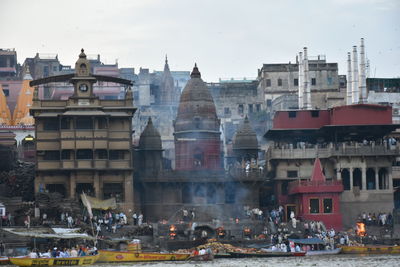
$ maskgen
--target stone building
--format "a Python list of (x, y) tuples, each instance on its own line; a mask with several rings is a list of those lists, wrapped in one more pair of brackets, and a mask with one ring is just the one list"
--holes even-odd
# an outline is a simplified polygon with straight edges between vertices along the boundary
[[(220, 123), (213, 98), (201, 76), (196, 65), (191, 74), (191, 78), (185, 87), (181, 95), (177, 116), (174, 122), (174, 138), (176, 158), (175, 170), (166, 169), (162, 161), (162, 147), (161, 136), (150, 119), (141, 135), (135, 159), (135, 172), (137, 178), (135, 185), (140, 196), (142, 210), (150, 221), (171, 220), (182, 218), (182, 209), (195, 211), (197, 221), (210, 221), (215, 218), (225, 221), (231, 218), (243, 218), (243, 205), (251, 207), (260, 207), (260, 190), (265, 180), (262, 172), (255, 166), (247, 172), (241, 165), (242, 158), (245, 158), (249, 151), (257, 155), (258, 146), (254, 131), (249, 130), (248, 123), (243, 131), (237, 135), (236, 142), (237, 160), (238, 164), (234, 165), (226, 172), (222, 167), (222, 150), (220, 132)], [(145, 166), (155, 166), (152, 170)]]
[[(273, 123), (273, 128), (267, 132), (265, 136), (269, 142), (266, 158), (270, 177), (274, 179), (277, 204), (285, 206), (286, 215), (295, 209), (297, 215), (300, 208), (294, 201), (291, 189), (299, 181), (308, 181), (311, 176), (315, 158), (320, 158), (326, 181), (340, 181), (345, 189), (340, 196), (340, 203), (344, 227), (350, 227), (362, 211), (367, 213), (392, 212), (394, 205), (393, 182), (393, 173), (392, 164), (399, 152), (399, 146), (390, 144), (385, 137), (399, 126), (392, 123), (391, 107), (387, 106), (367, 104), (352, 105), (336, 107), (326, 110), (302, 110), (280, 111), (276, 112)], [(323, 215), (319, 210), (318, 214)]]
[[(60, 193), (66, 198), (76, 198), (80, 193), (85, 192), (100, 199), (115, 197), (121, 209), (127, 211), (134, 208), (132, 157), (131, 153), (132, 141), (132, 117), (136, 109), (133, 106), (132, 91), (128, 88), (123, 100), (105, 100), (101, 99), (93, 93), (93, 85), (99, 82), (110, 82), (131, 85), (130, 81), (113, 77), (98, 75), (92, 75), (90, 71), (90, 64), (83, 49), (75, 66), (75, 73), (65, 75), (49, 77), (32, 81), (30, 85), (35, 87), (32, 106), (30, 112), (35, 120), (36, 152), (37, 157), (36, 166), (35, 192), (47, 191)], [(73, 84), (74, 90), (73, 95), (66, 100), (40, 100), (38, 96), (38, 86), (51, 82), (69, 82)]]

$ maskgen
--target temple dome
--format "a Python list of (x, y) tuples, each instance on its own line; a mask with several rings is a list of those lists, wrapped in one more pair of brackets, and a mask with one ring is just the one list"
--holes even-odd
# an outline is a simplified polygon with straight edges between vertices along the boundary
[(162, 143), (160, 134), (156, 128), (154, 126), (151, 118), (149, 118), (148, 123), (140, 136), (139, 143), (139, 149), (144, 150), (162, 150)]
[(178, 110), (177, 117), (174, 125), (175, 129), (175, 133), (189, 131), (200, 131), (219, 132), (220, 123), (216, 113), (216, 108), (211, 94), (205, 83), (201, 78), (201, 75), (196, 64), (191, 74), (191, 78), (186, 85), (181, 95)]
[(246, 116), (244, 121), (237, 131), (233, 138), (233, 149), (236, 150), (258, 150), (258, 142), (257, 137), (255, 132), (252, 128), (248, 119), (247, 116)]

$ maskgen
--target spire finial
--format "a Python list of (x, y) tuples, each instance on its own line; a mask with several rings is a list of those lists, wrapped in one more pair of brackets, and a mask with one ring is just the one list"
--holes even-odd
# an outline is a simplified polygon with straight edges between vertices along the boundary
[(152, 118), (150, 116), (148, 119), (148, 124), (152, 124)]
[(190, 76), (192, 77), (190, 78), (201, 78), (201, 75), (198, 69), (197, 64), (196, 62), (192, 72)]
[(79, 56), (81, 58), (86, 58), (86, 53), (85, 55), (84, 50), (82, 47), (81, 52)]
[(166, 53), (165, 58), (165, 64), (168, 64), (168, 58)]

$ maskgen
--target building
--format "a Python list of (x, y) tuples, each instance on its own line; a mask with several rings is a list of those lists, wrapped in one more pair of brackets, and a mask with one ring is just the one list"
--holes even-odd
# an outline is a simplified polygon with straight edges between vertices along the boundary
[(276, 112), (273, 123), (273, 128), (268, 131), (265, 136), (269, 142), (266, 158), (269, 175), (275, 182), (275, 192), (278, 205), (285, 205), (286, 217), (295, 207), (297, 215), (301, 207), (292, 200), (290, 193), (290, 182), (299, 180), (306, 181), (312, 176), (314, 158), (319, 158), (327, 181), (341, 181), (345, 190), (340, 194), (340, 204), (344, 227), (350, 227), (362, 212), (370, 213), (389, 212), (393, 210), (393, 183), (393, 172), (392, 163), (399, 154), (399, 146), (390, 144), (385, 137), (399, 126), (392, 123), (392, 110), (390, 106), (366, 104), (357, 104), (322, 110), (293, 110)]
[(244, 122), (243, 128), (235, 138), (235, 147), (237, 163), (232, 165), (229, 171), (225, 171), (222, 166), (223, 153), (220, 132), (220, 123), (213, 98), (202, 77), (196, 65), (191, 74), (191, 78), (186, 85), (181, 95), (177, 116), (174, 122), (174, 136), (176, 164), (174, 170), (166, 168), (162, 159), (163, 148), (160, 134), (150, 119), (141, 135), (135, 158), (135, 175), (139, 178), (135, 180), (135, 186), (140, 197), (142, 211), (149, 221), (172, 220), (181, 218), (183, 209), (195, 211), (196, 221), (203, 222), (218, 219), (222, 221), (228, 221), (233, 218), (244, 218), (243, 206), (260, 207), (260, 197), (265, 180), (264, 173), (255, 165), (246, 172), (241, 163), (249, 152), (254, 158), (258, 153), (257, 138), (249, 126), (248, 121)]
[[(85, 192), (100, 199), (115, 197), (121, 209), (127, 211), (135, 207), (133, 189), (133, 176), (131, 148), (132, 144), (132, 117), (136, 109), (133, 106), (133, 98), (131, 88), (127, 89), (123, 100), (110, 100), (100, 99), (94, 93), (94, 84), (101, 82), (108, 82), (131, 85), (130, 81), (113, 77), (98, 75), (92, 75), (90, 71), (90, 63), (82, 49), (78, 60), (75, 65), (75, 73), (66, 75), (54, 76), (31, 81), (30, 85), (35, 87), (33, 98), (33, 104), (30, 111), (35, 120), (36, 152), (36, 169), (35, 192), (47, 191), (61, 193), (66, 199), (78, 197), (80, 193)], [(73, 84), (74, 90), (73, 95), (66, 100), (39, 100), (38, 86), (50, 82), (69, 82)]]

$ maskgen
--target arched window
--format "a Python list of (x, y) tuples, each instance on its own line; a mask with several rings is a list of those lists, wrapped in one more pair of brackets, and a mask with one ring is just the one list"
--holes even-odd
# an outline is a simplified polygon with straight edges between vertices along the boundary
[(359, 187), (360, 190), (364, 189), (362, 187), (362, 174), (360, 169), (359, 168), (355, 168), (353, 171), (353, 187)]
[(204, 163), (204, 155), (203, 151), (199, 148), (197, 148), (194, 150), (194, 154), (193, 159), (194, 157), (193, 163), (195, 167), (202, 167)]
[(388, 173), (386, 168), (380, 168), (378, 173), (379, 177), (379, 189), (383, 190), (385, 189), (389, 189)]
[(376, 188), (375, 174), (375, 170), (372, 168), (368, 168), (366, 174), (367, 190), (375, 190)]
[(350, 174), (349, 169), (342, 169), (341, 173), (343, 188), (344, 186), (344, 190), (350, 190), (351, 186), (350, 185)]

